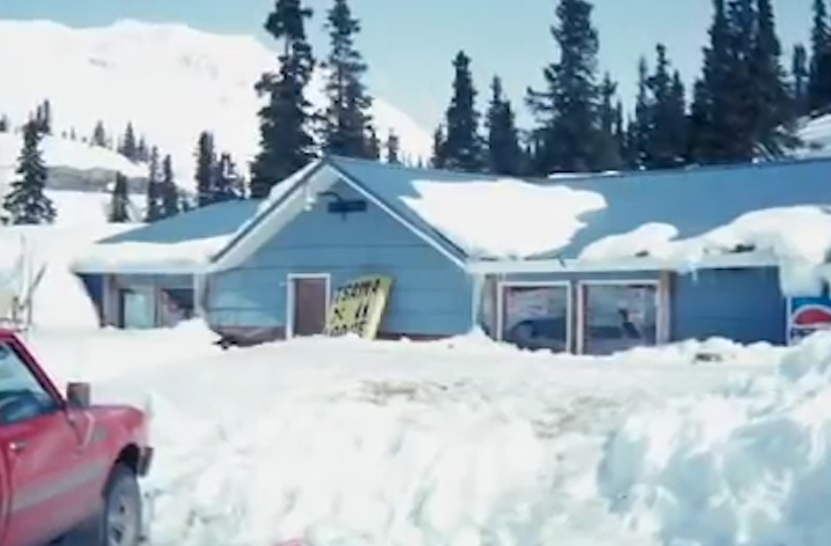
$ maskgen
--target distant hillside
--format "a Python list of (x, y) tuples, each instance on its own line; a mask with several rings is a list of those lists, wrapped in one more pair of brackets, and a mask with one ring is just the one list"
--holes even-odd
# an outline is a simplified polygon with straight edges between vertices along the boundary
[[(49, 99), (52, 107), (54, 134), (60, 134), (74, 128), (79, 135), (90, 137), (97, 120), (101, 119), (112, 137), (121, 137), (129, 121), (153, 143), (172, 155), (180, 185), (192, 187), (193, 156), (199, 132), (206, 129), (215, 131), (218, 146), (232, 153), (241, 166), (245, 166), (258, 148), (258, 122), (256, 113), (262, 103), (252, 88), (263, 72), (276, 68), (276, 54), (253, 37), (219, 35), (195, 30), (181, 24), (153, 24), (134, 21), (122, 21), (107, 27), (75, 29), (49, 21), (0, 21), (0, 74), (18, 74), (26, 66), (26, 78), (0, 79), (0, 113), (8, 113), (14, 125), (19, 125), (42, 100)], [(399, 135), (403, 152), (412, 156), (429, 156), (431, 137), (404, 113), (380, 98), (375, 98), (374, 113), (379, 136), (385, 137), (391, 128)], [(323, 104), (318, 84), (310, 99), (317, 104)]]

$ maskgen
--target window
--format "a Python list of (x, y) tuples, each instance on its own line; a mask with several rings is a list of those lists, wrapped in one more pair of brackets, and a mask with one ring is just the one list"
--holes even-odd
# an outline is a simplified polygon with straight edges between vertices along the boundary
[(151, 329), (157, 327), (156, 318), (156, 299), (154, 291), (148, 288), (139, 288), (135, 289), (124, 289), (120, 291), (121, 303), (121, 311), (122, 315), (121, 326), (127, 329)]
[(58, 409), (58, 403), (43, 386), (11, 345), (7, 343), (0, 343), (0, 424), (12, 424), (54, 412)]
[(530, 350), (547, 349), (559, 352), (570, 350), (570, 289), (568, 285), (524, 285), (519, 284), (504, 286), (502, 294), (502, 340)]
[(583, 305), (583, 350), (584, 354), (602, 355), (624, 350), (639, 346), (652, 346), (656, 344), (658, 307), (657, 294), (657, 283), (646, 282), (634, 283), (613, 283), (589, 283), (582, 285), (581, 290)]

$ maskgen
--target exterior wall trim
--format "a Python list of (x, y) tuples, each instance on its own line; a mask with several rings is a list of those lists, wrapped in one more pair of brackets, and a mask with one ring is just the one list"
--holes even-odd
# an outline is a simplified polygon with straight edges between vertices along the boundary
[(511, 273), (593, 273), (674, 270), (760, 268), (779, 267), (779, 262), (772, 253), (760, 251), (707, 256), (696, 263), (685, 264), (656, 258), (625, 258), (613, 260), (587, 262), (582, 260), (570, 259), (487, 260), (469, 261), (467, 267), (470, 272), (486, 274)]
[(574, 297), (572, 286), (572, 281), (567, 280), (537, 281), (509, 280), (497, 279), (497, 286), (496, 309), (496, 339), (500, 342), (504, 340), (504, 328), (505, 288), (529, 288), (538, 287), (545, 288), (549, 287), (554, 288), (565, 288), (567, 291), (567, 311), (566, 330), (567, 344), (572, 338), (572, 322), (571, 318), (573, 313)]
[(288, 341), (294, 337), (294, 307), (295, 303), (294, 286), (294, 281), (307, 279), (314, 280), (322, 279), (326, 281), (326, 311), (328, 314), (328, 307), (331, 301), (332, 282), (330, 273), (288, 273), (286, 277), (286, 294), (285, 317), (285, 337)]

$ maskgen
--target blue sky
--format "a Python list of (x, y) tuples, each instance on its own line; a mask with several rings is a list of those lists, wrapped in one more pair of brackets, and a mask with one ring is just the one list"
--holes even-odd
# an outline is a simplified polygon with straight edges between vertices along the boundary
[[(374, 93), (403, 109), (429, 130), (437, 123), (449, 99), (452, 75), (451, 59), (460, 48), (471, 55), (476, 82), (483, 104), (492, 74), (500, 74), (513, 101), (520, 103), (527, 85), (540, 85), (542, 67), (557, 54), (549, 29), (554, 20), (556, 0), (351, 0), (352, 8), (364, 26), (359, 45), (370, 66), (369, 83)], [(619, 84), (624, 99), (630, 101), (634, 92), (637, 58), (644, 53), (651, 59), (656, 42), (666, 43), (673, 62), (688, 83), (697, 73), (711, 13), (711, 0), (595, 0), (594, 21), (601, 35), (601, 69), (610, 71)], [(262, 35), (261, 25), (274, 0), (0, 0), (0, 18), (46, 18), (77, 26), (106, 24), (122, 18), (182, 22), (204, 30)], [(789, 53), (793, 42), (808, 40), (811, 0), (774, 0), (779, 34)], [(312, 0), (307, 2), (316, 12), (309, 34), (321, 54), (326, 44), (321, 26), (329, 0)], [(529, 121), (523, 104), (516, 104), (522, 122)]]

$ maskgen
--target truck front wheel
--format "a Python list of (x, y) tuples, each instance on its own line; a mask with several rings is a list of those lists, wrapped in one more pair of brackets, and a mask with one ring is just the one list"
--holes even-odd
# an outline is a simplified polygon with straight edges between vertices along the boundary
[(99, 526), (100, 535), (99, 546), (136, 546), (140, 544), (142, 532), (142, 501), (136, 474), (128, 467), (118, 463), (113, 469), (104, 492), (104, 508)]

